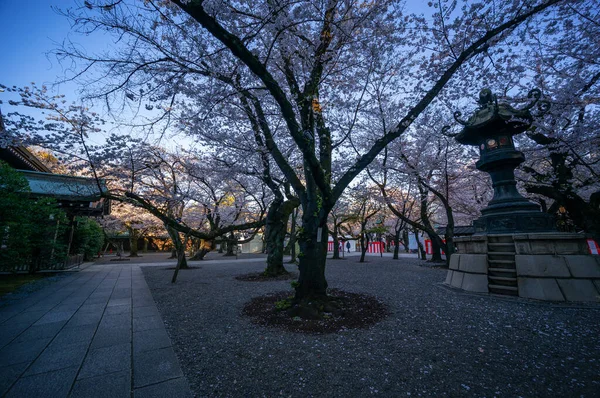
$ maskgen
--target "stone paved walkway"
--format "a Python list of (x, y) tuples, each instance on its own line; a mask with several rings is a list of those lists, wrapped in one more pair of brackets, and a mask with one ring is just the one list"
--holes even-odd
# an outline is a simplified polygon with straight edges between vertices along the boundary
[(191, 396), (188, 384), (184, 377), (162, 320), (138, 264), (95, 264), (58, 280), (20, 300), (0, 308), (0, 396), (15, 397), (182, 397)]

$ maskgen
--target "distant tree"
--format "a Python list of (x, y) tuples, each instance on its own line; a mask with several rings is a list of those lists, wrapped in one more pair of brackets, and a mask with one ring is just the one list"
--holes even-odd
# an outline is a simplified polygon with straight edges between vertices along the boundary
[(94, 259), (97, 254), (101, 251), (104, 243), (104, 232), (101, 226), (94, 219), (83, 217), (77, 217), (75, 220), (77, 226), (74, 232), (72, 247), (75, 253), (80, 253), (84, 255), (84, 261), (90, 261)]
[(13, 270), (25, 265), (32, 274), (44, 266), (52, 266), (65, 260), (67, 247), (65, 243), (65, 232), (67, 224), (67, 219), (65, 213), (57, 207), (56, 201), (51, 198), (31, 198), (29, 194), (30, 190), (27, 180), (19, 173), (5, 163), (0, 161), (0, 267), (6, 270)]

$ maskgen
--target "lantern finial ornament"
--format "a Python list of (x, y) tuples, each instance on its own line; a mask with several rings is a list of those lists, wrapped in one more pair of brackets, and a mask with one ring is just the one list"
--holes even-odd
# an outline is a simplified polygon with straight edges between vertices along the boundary
[(480, 91), (479, 96), (478, 104), (482, 107), (484, 107), (497, 103), (496, 97), (489, 88), (485, 88)]

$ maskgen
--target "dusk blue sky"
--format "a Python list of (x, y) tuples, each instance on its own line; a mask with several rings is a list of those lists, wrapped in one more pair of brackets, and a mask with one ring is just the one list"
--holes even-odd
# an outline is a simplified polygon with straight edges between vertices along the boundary
[[(101, 47), (105, 44), (94, 38), (79, 37), (75, 34), (70, 32), (70, 23), (65, 17), (58, 14), (53, 8), (80, 7), (82, 2), (73, 0), (0, 0), (0, 35), (2, 42), (0, 69), (0, 84), (22, 86), (35, 82), (39, 87), (43, 84), (50, 85), (63, 75), (62, 67), (53, 56), (46, 54), (58, 46), (68, 35), (76, 42), (83, 44), (88, 48)], [(72, 84), (63, 84), (55, 88), (57, 93), (66, 94), (70, 99), (74, 99), (76, 86)]]

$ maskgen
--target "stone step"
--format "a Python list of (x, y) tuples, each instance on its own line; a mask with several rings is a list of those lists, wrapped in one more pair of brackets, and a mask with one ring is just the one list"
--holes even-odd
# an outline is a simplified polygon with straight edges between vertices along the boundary
[(516, 254), (513, 250), (513, 252), (509, 251), (497, 251), (489, 252), (488, 250), (488, 255), (492, 255), (507, 256), (513, 256)]
[(515, 250), (514, 243), (489, 243), (487, 244), (488, 248), (488, 252), (504, 252), (515, 253)]
[(506, 282), (500, 284), (504, 285), (509, 283), (513, 283), (513, 285), (516, 285), (517, 281), (517, 278), (515, 277), (508, 277), (498, 276), (488, 275), (488, 279), (492, 280), (495, 282)]
[(515, 274), (516, 276), (516, 269), (512, 268), (488, 268), (488, 272), (506, 273)]
[(494, 264), (489, 266), (488, 270), (490, 271), (488, 272), (494, 272), (491, 270), (502, 270), (499, 272), (507, 272), (516, 273), (516, 268), (514, 265), (506, 264)]
[(498, 285), (493, 284), (489, 284), (488, 287), (489, 291), (492, 293), (505, 295), (518, 296), (518, 289), (517, 287)]
[(513, 265), (515, 264), (515, 260), (499, 260), (489, 259), (488, 257), (488, 263), (499, 264), (504, 264), (508, 265), (512, 264)]
[(488, 235), (487, 238), (489, 243), (509, 243), (514, 244), (514, 241), (512, 235)]
[(487, 256), (488, 261), (508, 261), (515, 262), (515, 255), (514, 253), (502, 254), (498, 254), (494, 252), (489, 252), (487, 253), (488, 257)]

